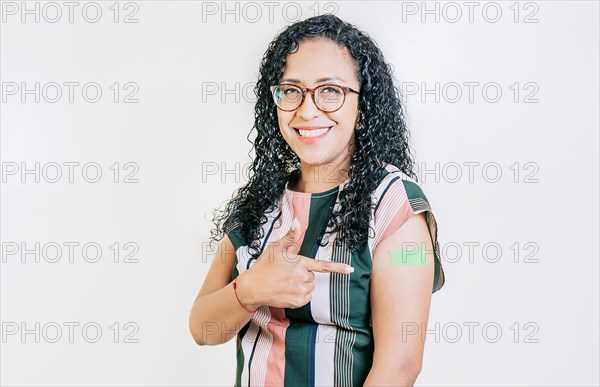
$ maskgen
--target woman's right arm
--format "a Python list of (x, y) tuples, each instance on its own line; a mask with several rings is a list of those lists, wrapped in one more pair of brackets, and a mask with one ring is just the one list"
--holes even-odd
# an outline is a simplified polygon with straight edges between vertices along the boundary
[[(234, 246), (226, 234), (220, 243), (206, 278), (194, 302), (189, 318), (189, 325), (190, 331), (196, 343), (200, 345), (218, 345), (228, 341), (237, 334), (242, 327), (246, 325), (253, 315), (242, 307), (237, 300), (230, 280), (236, 259)], [(243, 272), (236, 281), (238, 296), (245, 307), (251, 310), (255, 310), (261, 305), (246, 304), (246, 281), (248, 272)]]

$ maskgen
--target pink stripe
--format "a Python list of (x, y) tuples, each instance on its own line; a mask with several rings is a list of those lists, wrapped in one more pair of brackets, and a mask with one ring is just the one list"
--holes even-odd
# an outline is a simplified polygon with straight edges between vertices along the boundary
[(376, 223), (377, 223), (375, 240), (373, 245), (375, 250), (380, 241), (384, 240), (388, 235), (400, 227), (413, 213), (412, 208), (406, 194), (403, 184), (399, 181), (391, 185), (389, 190), (383, 197), (380, 208), (378, 209)]
[(300, 238), (297, 245), (294, 246), (293, 252), (297, 254), (300, 249), (303, 238), (305, 232), (308, 227), (311, 198), (311, 195), (300, 195), (294, 194), (292, 199), (293, 213), (293, 217), (295, 217), (299, 220), (301, 227)]
[(285, 317), (285, 310), (282, 308), (277, 308), (269, 306), (272, 318), (267, 325), (267, 330), (273, 334), (273, 342), (267, 360), (267, 368), (265, 378), (265, 386), (283, 386), (284, 382), (285, 359), (285, 337), (286, 331), (290, 324), (290, 320)]
[(413, 213), (412, 208), (408, 200), (405, 200), (404, 202), (398, 210), (393, 216), (392, 220), (381, 235), (380, 241), (385, 239), (388, 235), (400, 227)]

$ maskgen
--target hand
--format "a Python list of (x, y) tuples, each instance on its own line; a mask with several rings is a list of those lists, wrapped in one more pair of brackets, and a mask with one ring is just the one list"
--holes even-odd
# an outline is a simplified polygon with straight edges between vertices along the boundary
[(314, 288), (314, 272), (334, 272), (344, 274), (348, 274), (353, 271), (352, 267), (343, 263), (320, 260), (310, 258), (295, 254), (300, 248), (300, 225), (298, 220), (294, 219), (290, 230), (280, 239), (268, 245), (252, 267), (241, 275), (237, 282), (240, 300), (244, 305), (253, 310), (263, 305), (268, 305), (280, 308), (298, 308), (307, 304), (312, 298), (312, 292)]

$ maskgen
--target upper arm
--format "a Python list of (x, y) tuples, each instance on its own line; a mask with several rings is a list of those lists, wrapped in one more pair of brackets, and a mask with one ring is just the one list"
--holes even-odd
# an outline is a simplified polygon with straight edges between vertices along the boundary
[[(393, 375), (403, 371), (418, 373), (421, 368), (424, 346), (424, 336), (429, 315), (434, 277), (434, 248), (424, 212), (408, 217), (404, 223), (379, 242), (373, 255), (373, 264), (371, 280), (371, 310), (375, 349), (373, 367), (382, 370), (389, 370)], [(425, 249), (425, 264), (403, 264), (400, 259), (391, 260), (391, 252), (414, 247)]]
[(218, 290), (226, 286), (231, 280), (232, 271), (236, 261), (236, 256), (235, 249), (229, 237), (225, 234), (224, 238), (220, 241), (207, 275), (197, 297), (198, 298), (206, 294), (208, 294)]

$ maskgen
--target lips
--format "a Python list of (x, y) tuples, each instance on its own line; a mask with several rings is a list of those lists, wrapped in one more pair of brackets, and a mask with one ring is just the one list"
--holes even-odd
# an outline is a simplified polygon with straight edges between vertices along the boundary
[(331, 129), (331, 126), (303, 126), (299, 127), (294, 128), (301, 136), (306, 137), (315, 137), (324, 134), (330, 129)]
[(332, 126), (302, 126), (294, 128), (295, 133), (301, 141), (308, 144), (311, 144), (316, 142), (327, 135), (331, 131)]
[(312, 130), (300, 129), (298, 130), (299, 134), (303, 137), (317, 137), (326, 133), (330, 128), (325, 127), (327, 128), (313, 129)]

